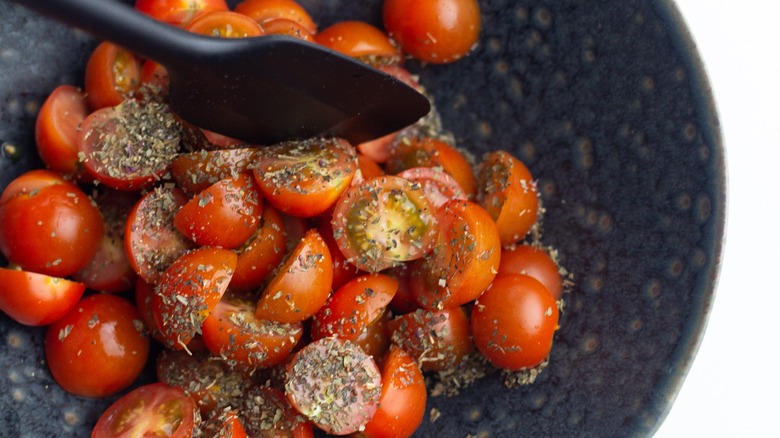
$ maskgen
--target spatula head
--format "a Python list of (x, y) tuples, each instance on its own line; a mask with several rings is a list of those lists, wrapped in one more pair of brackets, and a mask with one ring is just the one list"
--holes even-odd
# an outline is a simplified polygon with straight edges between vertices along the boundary
[(246, 39), (226, 39), (204, 38), (204, 60), (180, 65), (169, 65), (171, 106), (182, 118), (200, 127), (256, 144), (270, 144), (289, 139), (300, 139), (321, 135), (342, 137), (355, 144), (388, 134), (415, 122), (431, 109), (427, 98), (399, 80), (358, 61), (323, 47), (284, 36), (266, 36)]

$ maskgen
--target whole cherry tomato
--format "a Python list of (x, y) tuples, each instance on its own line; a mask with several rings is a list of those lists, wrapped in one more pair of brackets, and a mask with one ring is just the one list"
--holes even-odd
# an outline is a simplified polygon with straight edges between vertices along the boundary
[(34, 326), (47, 325), (57, 321), (67, 314), (70, 310), (81, 298), (85, 290), (84, 284), (57, 277), (14, 269), (0, 268), (0, 309), (13, 319), (22, 324)]

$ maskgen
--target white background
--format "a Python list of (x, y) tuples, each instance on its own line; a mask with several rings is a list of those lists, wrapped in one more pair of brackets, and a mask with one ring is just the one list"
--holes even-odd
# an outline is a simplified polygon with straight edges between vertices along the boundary
[(720, 116), (726, 153), (728, 178), (728, 203), (726, 243), (719, 284), (707, 330), (697, 356), (670, 413), (656, 434), (655, 438), (698, 437), (780, 437), (780, 403), (776, 400), (780, 395), (780, 270), (780, 94), (780, 0), (677, 0), (677, 4), (693, 36), (706, 67)]

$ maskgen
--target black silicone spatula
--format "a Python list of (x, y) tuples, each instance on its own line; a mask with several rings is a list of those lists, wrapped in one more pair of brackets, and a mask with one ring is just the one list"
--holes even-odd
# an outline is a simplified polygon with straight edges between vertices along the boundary
[(108, 40), (165, 66), (170, 75), (170, 101), (175, 112), (194, 125), (256, 144), (269, 144), (284, 140), (323, 135), (339, 136), (356, 143), (379, 137), (413, 123), (429, 111), (430, 105), (426, 98), (400, 81), (362, 63), (320, 46), (285, 36), (268, 36), (238, 39), (215, 38), (192, 34), (156, 21), (115, 0), (13, 0), (24, 6)]

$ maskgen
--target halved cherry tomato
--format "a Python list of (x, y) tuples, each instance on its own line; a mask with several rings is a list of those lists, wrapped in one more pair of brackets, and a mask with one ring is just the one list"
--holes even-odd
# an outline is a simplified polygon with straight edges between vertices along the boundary
[(365, 272), (348, 262), (339, 247), (334, 237), (331, 221), (329, 216), (326, 214), (321, 216), (318, 221), (317, 228), (321, 236), (327, 245), (331, 255), (333, 270), (332, 290), (336, 290), (352, 279)]
[(402, 314), (411, 312), (416, 310), (421, 307), (417, 302), (416, 298), (410, 287), (409, 283), (411, 264), (403, 264), (384, 271), (385, 274), (395, 278), (398, 283), (398, 289), (389, 306), (395, 314)]
[(208, 130), (204, 128), (200, 128), (200, 130), (203, 134), (206, 140), (212, 145), (218, 148), (229, 148), (233, 149), (235, 148), (244, 147), (246, 143), (238, 139), (212, 131)]
[(383, 17), (384, 25), (391, 37), (399, 43), (405, 52), (422, 61), (439, 64), (453, 62), (468, 54), (477, 43), (481, 27), (480, 9), (477, 0), (384, 0), (383, 5)]
[(308, 420), (296, 411), (280, 390), (271, 387), (255, 385), (247, 390), (238, 400), (234, 400), (234, 406), (243, 424), (248, 436), (262, 438), (286, 437), (293, 438), (313, 438), (314, 435), (312, 425)]
[(197, 16), (210, 11), (224, 11), (228, 10), (228, 6), (225, 0), (136, 0), (135, 5), (136, 9), (160, 21), (179, 27), (184, 27)]
[(270, 367), (280, 363), (286, 359), (302, 336), (303, 326), (301, 322), (288, 324), (255, 318), (256, 304), (254, 300), (236, 293), (228, 292), (216, 306), (209, 316), (203, 321), (202, 332), (203, 338), (208, 348), (213, 354), (226, 360), (230, 365), (249, 370)]
[(502, 249), (501, 260), (498, 269), (498, 275), (505, 274), (522, 274), (530, 276), (542, 283), (550, 292), (556, 300), (560, 299), (562, 295), (562, 280), (558, 265), (546, 251), (540, 248), (529, 245), (516, 245)]
[(215, 246), (232, 249), (242, 245), (258, 228), (262, 212), (262, 204), (256, 182), (251, 174), (247, 172), (240, 174), (236, 177), (230, 177), (217, 182), (201, 192), (181, 207), (174, 217), (173, 224), (176, 229), (197, 244), (203, 246)]
[(384, 163), (389, 159), (392, 143), (397, 140), (400, 130), (381, 137), (358, 144), (356, 147), (362, 156), (369, 157), (374, 163)]
[(139, 387), (123, 396), (111, 405), (101, 416), (92, 432), (92, 438), (114, 437), (119, 438), (125, 438), (145, 436), (162, 436), (172, 438), (188, 438), (192, 436), (200, 421), (194, 401), (184, 393), (182, 389), (170, 386), (163, 383), (154, 383)]
[(24, 325), (37, 326), (48, 325), (60, 319), (67, 314), (70, 310), (81, 298), (85, 290), (85, 284), (61, 278), (14, 269), (0, 268), (0, 309), (14, 320)]
[(479, 190), (477, 201), (487, 210), (498, 226), (502, 245), (509, 245), (517, 242), (523, 238), (537, 221), (538, 205), (538, 196), (536, 187), (530, 172), (524, 164), (506, 151), (499, 150), (485, 154), (478, 170)]
[(207, 436), (219, 438), (247, 438), (247, 433), (237, 413), (234, 409), (226, 408), (226, 410), (222, 411), (208, 419), (202, 426), (201, 429)]
[(420, 258), (432, 248), (438, 227), (433, 207), (424, 195), (420, 185), (396, 176), (384, 176), (366, 180), (349, 188), (336, 204), (333, 215), (332, 224), (335, 239), (348, 262), (366, 271), (377, 272), (402, 262)]
[(422, 422), (426, 410), (427, 392), (424, 378), (421, 369), (412, 357), (401, 348), (392, 348), (384, 358), (381, 372), (382, 376), (382, 391), (379, 408), (360, 435), (368, 438), (406, 438), (411, 437)]
[(261, 149), (256, 158), (254, 173), (264, 197), (281, 212), (300, 217), (312, 217), (320, 214), (331, 208), (342, 193), (349, 187), (357, 169), (357, 159), (355, 149), (343, 139), (332, 138), (330, 139), (313, 139), (302, 141), (281, 143)]
[(354, 343), (337, 338), (322, 338), (307, 345), (297, 352), (288, 366), (285, 381), (285, 392), (292, 405), (303, 415), (318, 427), (328, 433), (339, 435), (346, 435), (361, 430), (378, 409), (381, 392), (381, 374), (374, 360)]
[(250, 291), (260, 287), (266, 278), (282, 261), (287, 251), (287, 236), (283, 220), (277, 210), (268, 204), (265, 204), (258, 229), (242, 246), (237, 249), (238, 257), (235, 271), (230, 284), (230, 288), (242, 291)]
[(171, 173), (178, 187), (187, 193), (194, 194), (221, 180), (230, 177), (236, 177), (241, 173), (249, 170), (249, 166), (253, 163), (258, 152), (257, 148), (236, 148), (207, 151), (203, 150), (178, 155), (171, 163)]
[(414, 167), (399, 172), (397, 176), (416, 182), (420, 183), (425, 194), (429, 201), (437, 208), (443, 205), (448, 201), (453, 199), (466, 200), (467, 196), (454, 178), (439, 168), (429, 167)]
[(396, 317), (388, 323), (392, 343), (409, 353), (425, 371), (443, 371), (457, 366), (465, 356), (472, 352), (474, 347), (470, 335), (469, 320), (462, 307), (451, 307), (438, 311), (432, 311), (421, 309)]
[(9, 261), (18, 265), (24, 270), (60, 277), (65, 277), (73, 274), (84, 267), (96, 253), (104, 232), (104, 222), (99, 211), (90, 198), (84, 194), (78, 186), (47, 170), (34, 170), (22, 174), (9, 184), (0, 198), (0, 250)]
[(402, 59), (400, 49), (394, 45), (393, 41), (380, 29), (366, 22), (353, 20), (336, 22), (314, 36), (316, 42), (324, 46), (351, 57), (363, 59), (372, 64), (395, 64), (400, 63)]
[(145, 194), (135, 205), (128, 216), (125, 232), (125, 251), (132, 267), (139, 276), (149, 283), (155, 283), (164, 270), (176, 259), (193, 246), (191, 242), (176, 230), (173, 225), (173, 219), (178, 209), (188, 201), (181, 189), (167, 185), (163, 185)]
[(202, 247), (186, 253), (174, 261), (161, 276), (155, 287), (155, 293), (152, 300), (152, 308), (155, 320), (168, 347), (181, 350), (199, 332), (203, 322), (220, 300), (227, 288), (235, 267), (237, 256), (230, 250), (206, 247)]
[(234, 11), (250, 17), (264, 27), (270, 21), (278, 19), (286, 19), (298, 24), (304, 29), (311, 34), (317, 34), (317, 27), (313, 20), (306, 10), (297, 2), (293, 0), (244, 0), (236, 5)]
[(554, 297), (540, 282), (526, 275), (504, 274), (496, 277), (492, 284), (476, 301), (471, 317), (471, 324), (475, 345), (484, 356), (497, 367), (512, 370), (520, 370), (538, 365), (549, 355), (552, 345), (554, 333), (558, 326), (559, 311)]
[(392, 312), (387, 308), (371, 323), (352, 341), (359, 346), (365, 353), (371, 356), (379, 364), (385, 354), (390, 348), (391, 342), (388, 323), (392, 318)]
[(71, 85), (60, 85), (53, 91), (49, 95), (39, 110), (35, 126), (35, 138), (38, 154), (49, 169), (62, 174), (76, 176), (85, 176), (84, 172), (79, 163), (78, 154), (78, 140), (80, 136), (79, 131), (82, 123), (89, 113), (85, 93), (80, 89)]
[(103, 108), (116, 106), (136, 91), (140, 83), (141, 61), (135, 54), (113, 43), (107, 41), (99, 44), (92, 53), (87, 63), (84, 82), (87, 101), (90, 109), (94, 111)]
[(85, 397), (104, 397), (118, 392), (126, 388), (134, 382), (145, 366), (150, 347), (150, 342), (135, 306), (128, 301), (115, 295), (105, 294), (97, 294), (86, 297), (73, 307), (65, 316), (48, 327), (45, 340), (45, 354), (50, 372), (59, 385), (68, 392)]
[(410, 279), (410, 286), (419, 304), (426, 309), (438, 309), (462, 305), (477, 298), (487, 287), (495, 277), (500, 260), (501, 250), (498, 229), (486, 211), (477, 204), (469, 201), (451, 200), (439, 209), (439, 232), (434, 250), (413, 267)]
[(332, 285), (332, 261), (330, 253), (326, 244), (316, 229), (310, 229), (297, 245), (277, 271), (269, 283), (265, 288), (257, 304), (256, 315), (258, 319), (266, 319), (286, 323), (293, 323), (302, 321), (313, 315), (326, 301), (330, 293)]
[(357, 155), (358, 165), (361, 175), (363, 179), (369, 179), (385, 175), (384, 170), (373, 160), (364, 154), (358, 153)]
[(278, 18), (265, 22), (262, 26), (266, 35), (284, 35), (296, 38), (309, 42), (315, 42), (313, 34), (309, 32), (306, 28), (297, 22), (288, 19)]
[(261, 36), (265, 33), (258, 23), (245, 15), (230, 11), (211, 11), (199, 15), (188, 23), (185, 28), (187, 31), (208, 36), (226, 38), (241, 38)]

